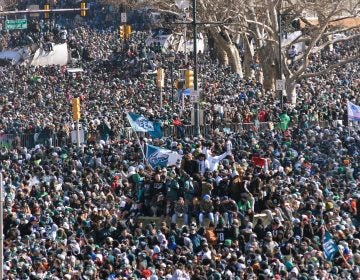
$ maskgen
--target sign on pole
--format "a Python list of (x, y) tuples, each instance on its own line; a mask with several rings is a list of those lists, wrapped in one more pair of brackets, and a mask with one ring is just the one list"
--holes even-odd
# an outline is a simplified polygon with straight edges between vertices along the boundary
[(26, 29), (27, 29), (27, 19), (18, 19), (16, 20), (6, 20), (5, 22), (5, 26), (6, 30)]
[(200, 96), (199, 91), (192, 90), (190, 94), (190, 98), (191, 102), (196, 103), (200, 101)]
[(199, 95), (191, 95), (190, 97), (190, 101), (193, 103), (198, 103), (200, 100)]
[(121, 13), (121, 23), (126, 23), (127, 21), (127, 14), (125, 13)]
[[(28, 5), (27, 8), (27, 10), (40, 10), (40, 6), (38, 5)], [(41, 15), (38, 13), (30, 13), (29, 16), (32, 17), (38, 17)]]
[(276, 90), (280, 91), (284, 91), (285, 89), (285, 80), (276, 80)]

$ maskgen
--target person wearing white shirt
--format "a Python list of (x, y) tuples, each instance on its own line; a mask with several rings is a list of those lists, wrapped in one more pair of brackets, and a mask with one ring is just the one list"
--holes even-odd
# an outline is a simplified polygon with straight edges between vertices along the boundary
[(214, 152), (208, 153), (207, 159), (209, 168), (209, 171), (214, 172), (212, 171), (218, 170), (219, 165), (221, 161), (227, 157), (229, 155), (231, 155), (231, 152), (228, 152), (228, 151), (218, 156), (217, 155), (216, 156)]

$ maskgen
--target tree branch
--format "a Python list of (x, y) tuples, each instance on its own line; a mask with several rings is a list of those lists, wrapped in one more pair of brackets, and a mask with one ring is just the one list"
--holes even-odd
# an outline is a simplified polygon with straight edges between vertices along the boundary
[(246, 22), (249, 23), (254, 24), (261, 27), (264, 27), (267, 31), (267, 33), (268, 31), (271, 35), (273, 32), (272, 28), (267, 25), (266, 25), (263, 23), (257, 21), (251, 20), (246, 19)]
[(357, 60), (360, 59), (360, 54), (358, 54), (358, 55), (350, 57), (346, 59), (342, 60), (335, 64), (333, 64), (329, 66), (325, 69), (324, 70), (312, 73), (305, 73), (298, 76), (297, 76), (296, 80), (305, 79), (307, 79), (313, 77), (324, 75), (328, 73), (332, 70), (336, 68), (349, 63)]
[(320, 51), (331, 44), (334, 44), (339, 42), (348, 41), (352, 39), (355, 39), (360, 37), (360, 34), (356, 34), (345, 38), (340, 38), (328, 41), (321, 45), (321, 46), (314, 48), (313, 49), (311, 52), (312, 53), (316, 53)]

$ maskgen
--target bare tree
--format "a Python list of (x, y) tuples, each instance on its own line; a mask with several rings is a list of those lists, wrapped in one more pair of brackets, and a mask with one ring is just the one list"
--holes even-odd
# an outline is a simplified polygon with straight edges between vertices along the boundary
[[(246, 78), (253, 74), (249, 66), (258, 59), (260, 69), (258, 78), (262, 79), (265, 89), (274, 89), (276, 79), (281, 77), (285, 78), (288, 98), (292, 103), (296, 102), (296, 84), (299, 80), (309, 77), (324, 74), (332, 69), (358, 59), (360, 55), (359, 51), (350, 54), (333, 62), (319, 72), (309, 72), (309, 67), (313, 62), (313, 57), (324, 49), (338, 43), (356, 39), (360, 37), (359, 26), (346, 26), (345, 20), (354, 19), (359, 16), (360, 6), (360, 0), (345, 1), (341, 0), (233, 0), (227, 0), (225, 5), (224, 1), (204, 0), (197, 0), (199, 21), (206, 22), (218, 22), (219, 24), (202, 25), (202, 29), (214, 43), (214, 51), (217, 55), (220, 63), (230, 65), (233, 72), (242, 74), (243, 68)], [(179, 14), (178, 10), (175, 5), (175, 0), (147, 0), (135, 1), (117, 0), (108, 0), (106, 2), (127, 4), (132, 3), (132, 7), (146, 6), (155, 8), (159, 10)], [(279, 52), (279, 12), (282, 16), (281, 27), (286, 30), (294, 20), (300, 20), (302, 29), (294, 39), (283, 42), (281, 50)], [(296, 62), (289, 65), (288, 50), (291, 46), (301, 43), (304, 47), (296, 58)], [(244, 59), (242, 64), (235, 40), (240, 36), (244, 52)], [(352, 34), (339, 38), (332, 35), (345, 32)], [(282, 69), (281, 74), (279, 64)]]
[[(225, 23), (225, 22), (233, 24), (239, 22), (243, 19), (242, 14), (242, 6), (241, 1), (235, 0), (226, 0), (226, 7), (222, 1), (201, 0), (197, 0), (197, 9), (198, 21), (203, 22), (218, 22), (219, 24), (200, 25), (199, 28), (200, 32), (204, 32), (210, 40), (214, 41), (214, 51), (222, 65), (230, 65), (233, 72), (238, 73), (242, 75), (242, 66), (240, 56), (236, 44), (237, 32), (233, 32), (225, 25), (220, 23)], [(104, 0), (105, 3), (128, 5), (133, 8), (140, 7), (151, 7), (160, 11), (172, 13), (180, 17), (182, 12), (175, 6), (175, 0), (152, 0), (134, 1), (119, 0), (121, 1), (111, 0)], [(179, 25), (173, 24), (172, 27), (174, 30), (183, 28)]]
[[(327, 67), (318, 72), (309, 72), (308, 68), (314, 62), (312, 58), (325, 48), (337, 43), (345, 41), (353, 40), (360, 37), (359, 25), (350, 26), (346, 26), (345, 20), (354, 19), (359, 15), (360, 1), (356, 1), (328, 0), (317, 1), (301, 0), (264, 0), (250, 1), (245, 5), (246, 13), (247, 33), (255, 39), (256, 47), (259, 56), (259, 60), (264, 76), (264, 87), (268, 89), (274, 89), (275, 80), (281, 76), (286, 79), (286, 86), (288, 98), (292, 103), (296, 103), (296, 83), (300, 80), (313, 76), (322, 75), (337, 67), (355, 60), (359, 58), (360, 52), (354, 52), (327, 65)], [(295, 19), (299, 20), (302, 26), (301, 30), (293, 40), (288, 40), (282, 45), (281, 52), (279, 52), (279, 12), (282, 16), (281, 24), (283, 28), (288, 27)], [(296, 64), (289, 63), (288, 50), (291, 46), (296, 44), (303, 44), (304, 48), (296, 58)], [(345, 32), (352, 33), (350, 35), (339, 38), (331, 35)], [(279, 73), (279, 64), (281, 64), (283, 72)], [(311, 20), (307, 15), (310, 11), (312, 15)]]
[(16, 0), (0, 0), (0, 9), (4, 11), (8, 10), (14, 7), (19, 2)]

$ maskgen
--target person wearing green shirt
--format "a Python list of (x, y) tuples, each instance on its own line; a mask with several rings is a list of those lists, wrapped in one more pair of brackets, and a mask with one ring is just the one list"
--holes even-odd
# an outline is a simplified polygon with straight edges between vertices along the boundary
[(288, 113), (282, 113), (282, 115), (281, 113), (279, 117), (280, 119), (280, 129), (283, 131), (287, 130), (289, 126), (290, 118), (287, 114)]
[(242, 195), (240, 200), (239, 200), (237, 204), (238, 210), (238, 212), (240, 216), (241, 221), (243, 221), (245, 217), (246, 216), (251, 214), (251, 208), (252, 210), (251, 204), (246, 195)]

